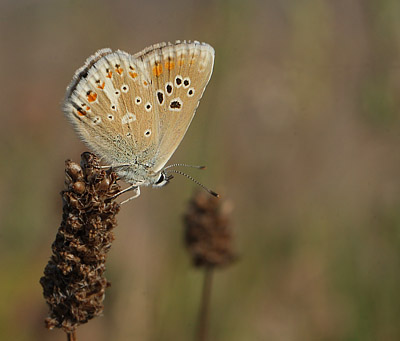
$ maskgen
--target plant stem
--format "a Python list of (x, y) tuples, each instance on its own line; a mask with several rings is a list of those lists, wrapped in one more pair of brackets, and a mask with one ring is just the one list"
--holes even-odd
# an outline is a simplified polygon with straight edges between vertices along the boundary
[(77, 341), (76, 334), (76, 332), (74, 331), (70, 333), (67, 333), (67, 340), (70, 341)]
[(204, 280), (203, 285), (201, 305), (200, 307), (198, 324), (197, 339), (199, 341), (205, 341), (207, 340), (209, 325), (209, 309), (211, 297), (212, 282), (213, 272), (213, 266), (207, 266), (204, 271)]

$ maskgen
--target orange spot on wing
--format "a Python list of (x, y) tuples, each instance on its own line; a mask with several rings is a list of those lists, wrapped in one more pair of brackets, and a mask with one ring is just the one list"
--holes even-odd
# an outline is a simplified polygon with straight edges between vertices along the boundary
[(87, 94), (87, 98), (89, 102), (93, 102), (96, 101), (97, 97), (97, 94), (95, 92), (91, 91), (90, 90)]
[(115, 71), (119, 74), (121, 75), (123, 73), (123, 69), (119, 66), (115, 68)]
[(77, 112), (79, 116), (85, 116), (86, 114), (86, 112), (81, 109), (77, 109)]
[(143, 81), (143, 83), (146, 87), (148, 84), (148, 82), (147, 81)]
[(89, 111), (90, 111), (90, 107), (88, 106), (86, 106), (86, 110)]
[(103, 83), (98, 85), (97, 87), (100, 89), (104, 89), (105, 85), (105, 82), (103, 82)]
[(158, 77), (159, 76), (162, 74), (163, 70), (162, 65), (159, 63), (157, 63), (153, 68), (153, 74)]
[(112, 71), (108, 70), (106, 76), (106, 77), (111, 79), (112, 77)]
[(135, 72), (129, 72), (129, 75), (133, 78), (135, 78), (139, 75)]
[(174, 69), (175, 65), (175, 63), (173, 61), (169, 60), (170, 61), (166, 61), (165, 64), (166, 69), (170, 70)]
[(183, 59), (179, 59), (178, 61), (178, 65), (181, 66), (185, 63), (185, 60)]
[(192, 58), (189, 62), (190, 65), (196, 64), (194, 63), (196, 62), (194, 58)]

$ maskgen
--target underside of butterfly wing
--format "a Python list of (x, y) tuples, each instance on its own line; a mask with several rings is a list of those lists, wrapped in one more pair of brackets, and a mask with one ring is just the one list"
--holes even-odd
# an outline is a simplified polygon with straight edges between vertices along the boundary
[(119, 175), (130, 183), (150, 184), (157, 180), (157, 175), (180, 143), (194, 115), (200, 99), (210, 78), (214, 60), (214, 50), (207, 44), (195, 42), (178, 42), (174, 44), (164, 43), (152, 46), (133, 56), (123, 51), (113, 52), (109, 49), (102, 49), (88, 59), (83, 67), (77, 71), (67, 91), (63, 109), (65, 114), (83, 141), (109, 165), (115, 167)]

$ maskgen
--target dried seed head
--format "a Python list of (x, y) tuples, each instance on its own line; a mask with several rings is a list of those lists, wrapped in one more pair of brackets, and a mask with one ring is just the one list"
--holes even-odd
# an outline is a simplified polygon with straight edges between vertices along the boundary
[(121, 190), (116, 181), (117, 177), (115, 173), (100, 169), (97, 157), (89, 153), (83, 153), (81, 157), (81, 166), (71, 161), (66, 161), (66, 189), (62, 191), (63, 205), (63, 217), (55, 240), (52, 245), (52, 255), (44, 271), (44, 275), (40, 280), (43, 290), (43, 294), (50, 308), (49, 317), (45, 320), (47, 328), (62, 328), (68, 333), (74, 331), (78, 325), (86, 322), (102, 313), (105, 290), (110, 284), (103, 276), (105, 269), (106, 254), (110, 248), (114, 237), (112, 230), (116, 225), (115, 215), (119, 212), (119, 205), (111, 198)]
[(186, 212), (184, 216), (185, 230), (185, 243), (192, 257), (194, 266), (217, 266), (219, 267), (227, 265), (233, 261), (236, 257), (231, 249), (232, 235), (230, 228), (229, 214), (226, 203), (221, 204), (221, 200), (203, 192), (199, 192), (194, 195), (189, 204)]

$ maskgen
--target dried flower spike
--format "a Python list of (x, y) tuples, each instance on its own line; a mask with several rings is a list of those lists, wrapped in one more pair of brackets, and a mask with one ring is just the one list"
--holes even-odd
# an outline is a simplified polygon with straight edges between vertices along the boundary
[(44, 275), (40, 280), (43, 290), (43, 294), (50, 308), (49, 317), (45, 320), (47, 328), (61, 328), (69, 334), (74, 333), (77, 326), (86, 322), (102, 313), (105, 290), (110, 284), (103, 276), (105, 269), (106, 254), (109, 250), (114, 239), (113, 230), (116, 225), (115, 215), (119, 212), (119, 205), (113, 201), (113, 196), (121, 190), (116, 182), (117, 178), (116, 174), (109, 170), (105, 171), (99, 168), (99, 160), (95, 155), (86, 152), (81, 155), (81, 166), (71, 161), (66, 161), (66, 189), (61, 192), (63, 200), (63, 212), (62, 221), (55, 239), (52, 245), (52, 255), (44, 271)]
[(211, 267), (212, 266), (219, 267), (227, 265), (236, 258), (232, 250), (232, 234), (230, 228), (229, 214), (226, 203), (221, 204), (220, 200), (203, 192), (197, 192), (191, 200), (184, 216), (185, 230), (185, 243), (192, 257), (195, 266)]

